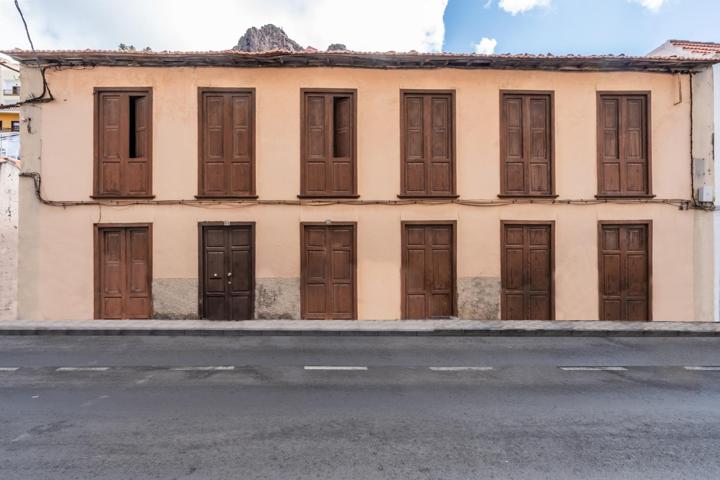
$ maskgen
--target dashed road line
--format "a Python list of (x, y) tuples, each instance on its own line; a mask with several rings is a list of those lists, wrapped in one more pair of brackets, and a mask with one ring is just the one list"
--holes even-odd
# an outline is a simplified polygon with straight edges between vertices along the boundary
[(488, 366), (439, 366), (441, 367), (436, 366), (434, 367), (432, 366), (427, 368), (432, 371), (489, 371), (494, 369), (494, 367)]
[(111, 367), (59, 367), (54, 371), (59, 372), (73, 372), (77, 371), (81, 372), (86, 371), (108, 371)]
[(685, 366), (684, 368), (685, 370), (694, 371), (720, 371), (720, 366)]
[(617, 366), (561, 366), (560, 369), (564, 371), (626, 371), (628, 368)]
[(18, 367), (0, 367), (0, 372), (14, 372), (18, 370), (20, 368)]
[(367, 371), (369, 367), (365, 366), (314, 366), (304, 366), (304, 370), (322, 370), (343, 371)]
[(177, 371), (231, 371), (235, 369), (235, 366), (229, 366), (194, 366), (178, 367), (170, 368), (170, 370)]

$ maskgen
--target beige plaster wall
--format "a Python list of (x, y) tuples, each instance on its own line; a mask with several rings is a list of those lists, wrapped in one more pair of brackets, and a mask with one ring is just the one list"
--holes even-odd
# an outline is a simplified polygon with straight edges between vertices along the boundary
[[(499, 189), (499, 89), (555, 90), (556, 181), (559, 198), (592, 199), (596, 191), (596, 92), (602, 90), (649, 90), (652, 94), (652, 191), (661, 199), (690, 197), (690, 108), (687, 76), (676, 79), (671, 75), (634, 73), (572, 73), (450, 70), (406, 71), (327, 69), (103, 68), (50, 72), (48, 78), (57, 101), (41, 106), (42, 130), (22, 138), (41, 150), (44, 195), (54, 200), (88, 200), (92, 190), (92, 155), (93, 87), (153, 86), (154, 156), (154, 192), (157, 199), (191, 199), (197, 192), (197, 87), (255, 87), (257, 110), (257, 192), (261, 199), (295, 199), (299, 189), (299, 127), (300, 87), (358, 88), (358, 187), (362, 200), (395, 199), (399, 189), (399, 89), (456, 89), (457, 193), (466, 199), (495, 199)], [(33, 300), (20, 298), (20, 318), (91, 318), (93, 301), (92, 224), (96, 222), (153, 222), (154, 278), (192, 279), (197, 277), (197, 221), (257, 221), (257, 278), (299, 278), (299, 221), (358, 221), (358, 311), (361, 319), (392, 319), (400, 316), (400, 221), (405, 220), (458, 220), (458, 277), (500, 278), (500, 220), (556, 220), (556, 318), (561, 319), (596, 319), (598, 314), (597, 220), (653, 220), (653, 308), (655, 320), (693, 320), (695, 315), (694, 283), (707, 280), (695, 277), (692, 249), (697, 233), (695, 214), (665, 205), (515, 205), (499, 207), (474, 207), (454, 205), (272, 206), (227, 207), (155, 206), (54, 208), (39, 205), (31, 196), (31, 182), (23, 180), (22, 208), (31, 212), (34, 218), (21, 226), (35, 240), (20, 250), (32, 259), (21, 263), (21, 280), (36, 292)], [(39, 158), (25, 168), (41, 168)], [(678, 88), (685, 90), (678, 104)]]

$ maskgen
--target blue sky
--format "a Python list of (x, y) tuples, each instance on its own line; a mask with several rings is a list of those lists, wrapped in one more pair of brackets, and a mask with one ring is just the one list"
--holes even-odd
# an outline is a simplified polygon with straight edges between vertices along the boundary
[[(705, 41), (720, 41), (720, 0), (674, 0), (659, 2), (648, 2), (647, 5), (660, 5), (655, 9), (645, 7), (641, 3), (627, 0), (551, 0), (548, 6), (539, 6), (514, 15), (502, 9), (499, 0), (449, 0), (444, 14), (445, 34), (443, 51), (470, 52), (483, 37), (496, 40), (495, 53), (514, 53), (593, 54), (620, 53), (644, 55), (668, 39), (687, 39)], [(528, 0), (527, 4), (537, 3)]]
[[(220, 50), (232, 47), (248, 27), (273, 23), (284, 28), (288, 35), (302, 45), (324, 50), (330, 43), (345, 43), (349, 49), (361, 51), (430, 51), (471, 52), (482, 39), (498, 53), (516, 53), (591, 54), (620, 53), (644, 55), (670, 38), (720, 42), (720, 0), (171, 0), (20, 0), (37, 49), (114, 49), (121, 43), (161, 50)], [(0, 0), (0, 49), (28, 47), (23, 28), (12, 0)]]

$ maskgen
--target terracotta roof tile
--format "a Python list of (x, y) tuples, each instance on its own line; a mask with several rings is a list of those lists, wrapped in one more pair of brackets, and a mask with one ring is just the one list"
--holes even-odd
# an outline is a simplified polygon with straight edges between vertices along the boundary
[(691, 41), (683, 40), (670, 40), (669, 42), (673, 45), (695, 54), (708, 55), (720, 56), (720, 43)]
[(627, 56), (623, 55), (565, 55), (557, 56), (550, 54), (500, 54), (488, 55), (471, 53), (421, 52), (413, 51), (405, 52), (305, 51), (294, 52), (281, 50), (258, 52), (243, 52), (234, 50), (181, 52), (177, 51), (148, 52), (138, 51), (90, 50), (45, 50), (34, 52), (23, 50), (11, 50), (2, 52), (29, 66), (34, 65), (38, 57), (45, 66), (220, 66), (243, 67), (313, 67), (326, 66), (358, 68), (465, 68), (547, 70), (583, 70), (606, 71), (628, 70), (649, 71), (684, 71), (716, 62), (705, 58)]

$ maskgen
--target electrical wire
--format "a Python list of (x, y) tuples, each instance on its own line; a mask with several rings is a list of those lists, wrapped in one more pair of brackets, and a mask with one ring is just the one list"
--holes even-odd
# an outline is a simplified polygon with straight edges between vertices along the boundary
[(428, 206), (453, 204), (472, 207), (498, 207), (523, 204), (585, 206), (607, 204), (623, 204), (627, 205), (650, 204), (672, 206), (681, 210), (697, 209), (707, 211), (713, 211), (714, 207), (705, 207), (694, 204), (692, 200), (684, 199), (659, 199), (655, 198), (643, 199), (492, 199), (445, 199), (441, 200), (425, 199), (369, 200), (352, 199), (324, 200), (310, 200), (256, 199), (252, 200), (240, 199), (236, 200), (224, 199), (220, 200), (198, 199), (172, 199), (164, 200), (142, 199), (74, 200), (52, 200), (45, 198), (42, 194), (42, 180), (39, 172), (21, 172), (20, 176), (33, 179), (36, 198), (44, 205), (59, 207), (88, 206), (125, 207), (137, 205), (152, 205), (156, 206), (175, 205), (214, 209), (234, 208), (269, 205), (302, 206), (310, 206), (317, 207), (339, 205), (357, 206), (372, 205), (398, 206), (417, 205), (424, 205)]
[(28, 104), (49, 102), (54, 100), (54, 97), (51, 91), (48, 83), (46, 79), (46, 71), (47, 67), (41, 66), (41, 62), (39, 57), (36, 52), (25, 17), (19, 4), (18, 0), (13, 1), (22, 21), (31, 49), (36, 58), (37, 66), (40, 70), (43, 85), (43, 89), (41, 94), (13, 104), (5, 105), (0, 105), (0, 110), (14, 108)]

